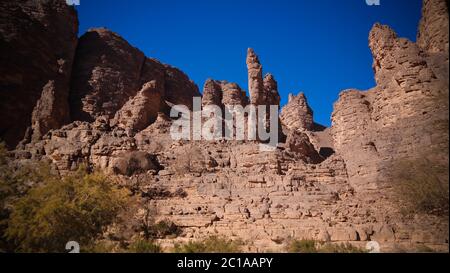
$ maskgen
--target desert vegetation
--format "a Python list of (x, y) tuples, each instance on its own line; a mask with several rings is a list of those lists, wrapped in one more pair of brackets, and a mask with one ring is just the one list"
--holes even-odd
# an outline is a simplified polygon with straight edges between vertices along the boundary
[(212, 236), (202, 240), (196, 241), (192, 241), (182, 244), (176, 244), (174, 247), (173, 252), (178, 253), (237, 253), (242, 252), (243, 242), (239, 240), (235, 240), (235, 241), (221, 237), (217, 236)]
[(287, 246), (287, 252), (292, 253), (364, 253), (367, 252), (363, 249), (356, 247), (349, 243), (334, 243), (336, 244), (322, 242), (313, 240), (308, 240), (305, 239), (301, 240), (294, 240), (290, 242)]
[(115, 221), (118, 214), (127, 202), (128, 192), (113, 185), (103, 173), (96, 171), (90, 173), (86, 167), (80, 167), (74, 174), (62, 177), (53, 172), (50, 165), (45, 163), (34, 163), (16, 168), (11, 166), (6, 154), (6, 150), (1, 145), (0, 156), (0, 166), (2, 170), (0, 179), (1, 205), (1, 235), (2, 247), (10, 251), (23, 252), (64, 252), (66, 243), (73, 240), (82, 245), (91, 245), (107, 226)]
[(412, 213), (421, 213), (432, 214), (442, 216), (448, 215), (449, 210), (449, 173), (448, 166), (435, 160), (432, 160), (422, 156), (421, 158), (400, 160), (394, 164), (392, 173), (393, 175), (393, 185), (395, 197), (403, 212), (407, 214)]

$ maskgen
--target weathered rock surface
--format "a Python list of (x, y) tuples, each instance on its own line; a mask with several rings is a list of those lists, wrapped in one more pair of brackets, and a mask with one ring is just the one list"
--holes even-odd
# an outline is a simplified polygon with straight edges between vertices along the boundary
[[(78, 22), (76, 12), (73, 8), (68, 6), (64, 1), (56, 0), (34, 1), (30, 0), (26, 1), (5, 0), (0, 2), (0, 49), (1, 53), (0, 62), (0, 136), (12, 149), (24, 138), (25, 131), (32, 125), (31, 119), (33, 110), (33, 136), (39, 136), (44, 134), (50, 129), (57, 129), (69, 121), (69, 114), (67, 100), (73, 59), (77, 42)], [(39, 105), (35, 106), (39, 100)]]
[(313, 144), (311, 144), (310, 140), (307, 134), (297, 131), (291, 131), (288, 135), (286, 141), (286, 145), (288, 149), (297, 155), (297, 159), (301, 159), (305, 162), (314, 164), (319, 163), (323, 160), (316, 150)]
[(94, 121), (97, 117), (105, 115), (112, 118), (116, 112), (126, 103), (129, 98), (135, 96), (139, 90), (140, 76), (145, 59), (145, 57), (143, 53), (130, 45), (121, 37), (117, 34), (106, 29), (91, 29), (80, 37), (77, 49), (73, 72), (71, 86), (71, 115), (74, 120), (87, 121)]
[(279, 106), (281, 98), (278, 92), (278, 85), (273, 75), (269, 73), (264, 76), (263, 82), (265, 97), (265, 103), (268, 105), (275, 105)]
[[(119, 35), (106, 29), (91, 29), (81, 37), (78, 45), (71, 84), (71, 107), (73, 120), (92, 121), (101, 116), (107, 116), (112, 119), (117, 111), (123, 107), (130, 97), (135, 97), (142, 85), (153, 80), (157, 82), (161, 99), (176, 104), (182, 104), (192, 108), (192, 97), (201, 96), (196, 85), (181, 71), (168, 65), (162, 64), (154, 59), (146, 58), (141, 51), (133, 47)], [(160, 107), (151, 110), (156, 113), (165, 109), (163, 104), (154, 104), (155, 107)]]
[[(448, 140), (448, 127), (444, 130), (435, 124), (448, 124), (448, 104), (443, 103), (448, 97), (448, 35), (438, 30), (437, 25), (447, 22), (441, 1), (425, 1), (424, 14), (417, 44), (398, 37), (389, 27), (376, 24), (370, 33), (369, 44), (373, 54), (376, 87), (364, 92), (352, 89), (342, 92), (334, 107), (332, 128), (323, 128), (313, 122), (313, 113), (304, 95), (290, 96), (289, 103), (282, 109), (280, 117), (287, 139), (279, 144), (275, 151), (261, 151), (257, 141), (175, 141), (169, 136), (173, 121), (167, 115), (170, 104), (192, 105), (192, 97), (200, 95), (197, 88), (182, 71), (145, 56), (115, 33), (102, 29), (91, 30), (81, 38), (72, 76), (70, 105), (74, 121), (62, 127), (66, 106), (58, 90), (66, 83), (50, 77), (44, 79), (29, 113), (33, 128), (28, 131), (28, 139), (15, 152), (17, 162), (49, 159), (61, 174), (68, 174), (82, 164), (103, 169), (122, 185), (127, 187), (142, 198), (143, 205), (156, 207), (157, 218), (170, 220), (183, 229), (178, 238), (159, 240), (164, 245), (217, 235), (243, 239), (249, 242), (249, 251), (283, 250), (290, 239), (312, 239), (328, 242), (349, 242), (363, 248), (368, 241), (375, 240), (381, 244), (382, 251), (391, 251), (401, 248), (414, 251), (417, 246), (426, 245), (438, 251), (448, 251), (448, 222), (432, 215), (418, 214), (411, 218), (403, 215), (389, 198), (389, 182), (386, 172), (392, 162), (401, 158), (418, 156), (428, 149), (440, 149), (446, 147)], [(249, 48), (247, 59), (250, 101), (238, 85), (224, 81), (207, 80), (204, 86), (202, 105), (279, 105), (280, 99), (276, 80), (268, 73), (263, 79), (262, 66), (253, 50)], [(2, 80), (20, 80), (20, 74), (2, 74)], [(9, 12), (24, 12), (12, 8), (11, 2), (2, 2)], [(16, 65), (16, 71), (31, 71), (36, 68)], [(2, 124), (2, 135), (11, 132)]]
[[(369, 35), (369, 43), (374, 59), (373, 65), (377, 86), (366, 92), (355, 90), (348, 90), (342, 93), (335, 106), (332, 118), (332, 133), (337, 151), (345, 160), (351, 184), (359, 191), (374, 190), (381, 186), (379, 182), (388, 179), (384, 176), (393, 162), (402, 158), (418, 156), (428, 151), (445, 149), (448, 138), (448, 131), (438, 124), (448, 123), (448, 56), (448, 51), (435, 52), (439, 47), (433, 46), (432, 54), (425, 52), (416, 44), (404, 38), (398, 38), (395, 32), (387, 26), (375, 24)], [(425, 31), (432, 31), (431, 35), (435, 37), (439, 33), (432, 27), (423, 27), (430, 18), (422, 20), (421, 35), (428, 35)], [(433, 10), (442, 16), (442, 12), (434, 10), (440, 6), (436, 4), (433, 8), (425, 6), (425, 19), (427, 15), (427, 9)], [(425, 5), (431, 5), (426, 0)], [(444, 20), (439, 15), (439, 20)], [(446, 19), (448, 25), (448, 13)]]
[(216, 81), (211, 79), (208, 79), (205, 83), (203, 88), (202, 105), (202, 106), (211, 105), (218, 105), (218, 106), (222, 105), (222, 101), (223, 93), (221, 83), (220, 81)]
[(210, 105), (216, 105), (220, 107), (223, 107), (227, 105), (240, 105), (244, 107), (248, 104), (248, 99), (245, 91), (240, 88), (238, 84), (225, 81), (219, 81), (208, 79), (205, 83), (203, 91), (202, 104), (203, 106)]
[(448, 1), (444, 0), (423, 0), (422, 15), (423, 15), (419, 26), (419, 31), (417, 37), (417, 45), (429, 53), (448, 52), (449, 50), (449, 31), (448, 8)]
[(288, 103), (281, 109), (280, 119), (283, 126), (290, 130), (310, 131), (313, 130), (314, 123), (313, 118), (313, 112), (309, 105), (308, 105), (306, 97), (303, 92), (302, 92), (295, 96), (290, 93)]
[(132, 132), (138, 132), (144, 129), (157, 119), (158, 112), (161, 108), (163, 94), (162, 87), (156, 81), (152, 81), (145, 84), (135, 97), (126, 102), (126, 104), (116, 113), (112, 123), (123, 129), (129, 130)]
[(262, 70), (262, 66), (257, 55), (255, 53), (253, 49), (249, 48), (247, 52), (247, 60), (246, 60), (248, 72), (248, 79), (250, 98), (250, 102), (255, 105), (265, 105), (265, 94), (264, 87)]

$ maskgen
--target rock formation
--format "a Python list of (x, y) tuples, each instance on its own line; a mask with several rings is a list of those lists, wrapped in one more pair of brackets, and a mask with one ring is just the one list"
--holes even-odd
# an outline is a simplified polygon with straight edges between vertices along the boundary
[(140, 74), (145, 60), (145, 56), (142, 52), (128, 44), (129, 43), (118, 35), (106, 29), (91, 29), (80, 37), (76, 53), (71, 85), (71, 115), (73, 120), (88, 121), (94, 121), (97, 117), (105, 115), (112, 118), (116, 112), (124, 105), (129, 98), (136, 95), (140, 88)]
[(145, 84), (135, 97), (127, 101), (123, 107), (118, 111), (116, 113), (112, 123), (123, 129), (130, 130), (133, 132), (138, 132), (144, 129), (157, 119), (158, 112), (161, 108), (163, 94), (162, 93), (162, 88), (156, 81), (152, 81)]
[(275, 105), (279, 106), (280, 104), (280, 96), (278, 92), (278, 85), (273, 75), (269, 73), (264, 76), (263, 82), (265, 97), (265, 103), (268, 105)]
[[(184, 73), (170, 66), (162, 64), (155, 60), (146, 58), (142, 52), (132, 46), (117, 34), (105, 29), (91, 29), (80, 38), (72, 79), (71, 98), (72, 120), (91, 121), (103, 115), (113, 118), (116, 112), (123, 107), (130, 97), (135, 97), (142, 85), (153, 80), (157, 82), (161, 100), (165, 100), (175, 104), (182, 104), (192, 108), (192, 97), (200, 95), (197, 86), (191, 82)], [(158, 101), (152, 103), (161, 107), (153, 110), (156, 114), (159, 110), (164, 110), (164, 105), (159, 103), (160, 98), (154, 98)]]
[(308, 105), (306, 97), (303, 92), (302, 92), (295, 96), (290, 93), (289, 98), (287, 105), (282, 108), (280, 116), (281, 122), (287, 129), (292, 130), (309, 131), (313, 130), (314, 123), (313, 120), (313, 112), (309, 105)]
[[(303, 93), (290, 97), (288, 104), (281, 109), (280, 120), (287, 139), (282, 139), (275, 151), (260, 151), (258, 143), (251, 141), (175, 141), (169, 136), (173, 120), (167, 116), (170, 106), (178, 103), (192, 107), (192, 98), (200, 95), (197, 86), (180, 70), (147, 57), (114, 32), (104, 29), (92, 29), (80, 37), (75, 53), (77, 26), (75, 11), (56, 0), (18, 2), (9, 0), (1, 2), (0, 45), (2, 52), (0, 71), (0, 136), (12, 147), (25, 136), (25, 140), (11, 153), (18, 164), (32, 160), (49, 160), (62, 176), (73, 171), (83, 164), (102, 169), (124, 187), (128, 187), (144, 204), (156, 208), (158, 218), (172, 221), (183, 230), (179, 237), (158, 240), (165, 248), (175, 243), (218, 235), (250, 241), (247, 251), (283, 250), (290, 239), (312, 239), (327, 242), (348, 242), (363, 248), (371, 239), (380, 242), (383, 252), (402, 248), (412, 252), (417, 246), (426, 245), (438, 251), (448, 251), (448, 223), (432, 215), (417, 214), (412, 219), (402, 215), (389, 199), (391, 185), (388, 169), (398, 159), (420, 157), (423, 152), (448, 149), (448, 15), (445, 1), (425, 1), (417, 43), (401, 38), (388, 26), (375, 24), (369, 35), (369, 45), (374, 59), (373, 68), (377, 85), (368, 91), (350, 89), (342, 92), (334, 106), (331, 128), (325, 128), (313, 122), (313, 113)], [(248, 48), (247, 60), (250, 100), (238, 84), (209, 79), (204, 84), (202, 105), (280, 105), (277, 81), (270, 73), (263, 77), (262, 64), (253, 50)], [(439, 154), (448, 167), (448, 155)]]
[(234, 83), (230, 83), (226, 81), (219, 81), (208, 79), (205, 83), (203, 91), (202, 104), (203, 106), (210, 105), (216, 105), (222, 107), (229, 105), (240, 105), (245, 107), (248, 103), (248, 99), (246, 95), (246, 92), (241, 89), (238, 84)]
[(418, 46), (430, 53), (449, 52), (449, 32), (448, 9), (448, 1), (444, 0), (425, 0), (423, 3), (422, 13), (423, 15), (419, 27), (419, 31), (417, 37)]
[(258, 105), (265, 105), (265, 95), (262, 70), (262, 65), (261, 65), (258, 57), (255, 53), (253, 49), (249, 48), (247, 52), (247, 60), (246, 60), (248, 72), (248, 82), (249, 86), (250, 100), (251, 104)]
[[(379, 24), (375, 24), (370, 32), (369, 43), (374, 59), (373, 65), (377, 86), (366, 92), (355, 90), (348, 90), (342, 93), (335, 106), (332, 118), (332, 132), (337, 152), (342, 155), (346, 162), (350, 181), (356, 189), (361, 190), (373, 189), (377, 188), (376, 182), (388, 179), (384, 174), (394, 160), (398, 160), (405, 157), (413, 157), (434, 149), (440, 150), (445, 149), (449, 133), (444, 130), (437, 130), (436, 124), (448, 120), (448, 104), (442, 101), (448, 100), (448, 50), (436, 51), (438, 47), (434, 46), (432, 52), (427, 52), (430, 46), (420, 47), (422, 43), (417, 44), (403, 38), (398, 38), (396, 34), (390, 27)], [(431, 7), (429, 2), (425, 0), (424, 15), (419, 32), (419, 37), (429, 35), (436, 37), (435, 28), (426, 26), (431, 20), (427, 11)], [(426, 33), (430, 29), (432, 34)]]
[(10, 148), (14, 148), (24, 137), (25, 133), (32, 125), (32, 114), (33, 110), (33, 132), (28, 132), (36, 137), (46, 133), (49, 129), (56, 129), (70, 121), (67, 100), (69, 93), (69, 83), (74, 55), (77, 44), (78, 23), (76, 11), (63, 1), (57, 0), (35, 1), (31, 0), (23, 1), (6, 0), (0, 2), (0, 49), (2, 53), (0, 59), (0, 137), (7, 143)]

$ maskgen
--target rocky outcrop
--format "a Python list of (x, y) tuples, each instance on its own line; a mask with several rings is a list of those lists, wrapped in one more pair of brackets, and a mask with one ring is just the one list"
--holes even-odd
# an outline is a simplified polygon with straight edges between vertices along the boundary
[[(441, 2), (431, 7), (429, 1), (425, 1), (424, 11), (425, 15), (421, 25), (421, 35), (428, 42), (432, 43), (428, 46), (419, 41), (418, 45), (404, 38), (398, 38), (395, 32), (387, 26), (375, 24), (370, 33), (369, 43), (374, 59), (373, 65), (377, 86), (366, 92), (355, 90), (344, 91), (335, 105), (332, 120), (332, 133), (337, 151), (345, 160), (350, 181), (357, 191), (374, 190), (383, 186), (381, 181), (388, 181), (389, 168), (392, 163), (406, 157), (410, 158), (445, 149), (448, 138), (448, 131), (438, 124), (448, 124), (448, 51), (435, 43), (431, 37), (445, 37), (443, 28), (441, 34), (432, 26), (427, 27), (431, 13), (436, 15), (439, 21), (444, 20)], [(431, 51), (431, 53), (424, 52), (421, 47)], [(427, 30), (433, 33), (426, 34)], [(448, 26), (448, 13), (446, 18)]]
[(203, 89), (202, 104), (202, 106), (211, 105), (216, 105), (221, 106), (222, 102), (223, 93), (221, 83), (222, 82), (209, 79), (205, 82)]
[(208, 79), (205, 83), (203, 91), (202, 104), (203, 106), (210, 105), (216, 105), (222, 107), (229, 105), (240, 105), (245, 107), (248, 103), (248, 99), (246, 95), (246, 92), (241, 89), (238, 84), (234, 83), (230, 83), (226, 81), (219, 81)]
[(71, 86), (71, 115), (73, 120), (88, 121), (94, 121), (97, 117), (105, 115), (112, 118), (117, 111), (126, 103), (129, 98), (135, 96), (139, 89), (140, 75), (145, 58), (143, 53), (130, 45), (121, 37), (117, 34), (106, 29), (91, 29), (80, 37), (77, 49), (73, 72)]
[(33, 110), (33, 135), (37, 137), (45, 133), (50, 129), (55, 129), (60, 127), (69, 120), (67, 100), (69, 92), (69, 82), (75, 50), (77, 43), (78, 22), (76, 12), (63, 1), (57, 0), (33, 1), (21, 1), (8, 0), (0, 2), (0, 49), (2, 53), (0, 59), (0, 138), (4, 140), (10, 148), (15, 147), (18, 142), (24, 138), (25, 131), (32, 125), (31, 118)]
[(250, 103), (254, 105), (264, 105), (268, 106), (273, 105), (278, 105), (279, 107), (280, 101), (280, 96), (279, 96), (277, 83), (274, 78), (272, 74), (268, 73), (263, 77), (263, 68), (260, 62), (258, 57), (252, 48), (249, 48), (247, 52), (247, 58), (246, 60), (248, 72), (248, 78), (250, 98)]
[(307, 134), (299, 131), (291, 131), (287, 136), (286, 142), (286, 146), (288, 150), (294, 153), (297, 160), (302, 160), (307, 163), (316, 164), (321, 162), (322, 158), (316, 150), (313, 144), (311, 144), (310, 140)]
[(265, 105), (265, 94), (264, 87), (262, 70), (262, 66), (260, 62), (258, 57), (252, 48), (249, 48), (247, 52), (247, 58), (246, 60), (248, 72), (248, 82), (249, 86), (250, 100), (251, 104), (258, 105)]
[(31, 139), (33, 142), (37, 141), (50, 130), (59, 128), (70, 121), (69, 116), (68, 92), (62, 93), (61, 90), (68, 90), (67, 81), (61, 80), (50, 80), (43, 88), (41, 96), (36, 105), (32, 113), (32, 134)]
[(119, 127), (130, 131), (134, 133), (138, 132), (144, 129), (157, 119), (159, 109), (161, 109), (162, 97), (163, 97), (162, 88), (156, 81), (152, 81), (145, 84), (135, 97), (127, 101), (125, 105), (116, 113), (112, 123), (113, 126), (117, 125)]
[(422, 14), (422, 18), (420, 22), (417, 38), (417, 43), (419, 47), (430, 53), (445, 52), (449, 52), (449, 28), (448, 1), (444, 0), (423, 0)]
[[(256, 141), (218, 140), (179, 141), (171, 139), (170, 132), (173, 121), (167, 114), (170, 105), (177, 104), (192, 105), (192, 97), (200, 95), (194, 83), (180, 70), (146, 57), (115, 33), (104, 29), (92, 29), (80, 39), (72, 77), (70, 103), (67, 107), (66, 78), (65, 61), (57, 62), (62, 72), (55, 73), (53, 65), (44, 65), (44, 69), (13, 62), (3, 56), (12, 72), (0, 75), (3, 83), (18, 92), (22, 77), (36, 81), (20, 74), (33, 71), (43, 78), (30, 109), (30, 122), (26, 140), (12, 154), (18, 162), (50, 160), (57, 171), (64, 175), (75, 170), (82, 164), (103, 170), (122, 186), (127, 187), (145, 206), (156, 207), (157, 218), (173, 221), (181, 230), (179, 237), (158, 240), (164, 246), (183, 241), (217, 235), (243, 239), (249, 243), (248, 251), (284, 250), (291, 239), (312, 239), (331, 243), (349, 242), (364, 249), (368, 241), (377, 240), (383, 251), (394, 250), (398, 247), (413, 251), (418, 246), (427, 245), (438, 251), (448, 251), (448, 222), (431, 215), (404, 216), (389, 198), (391, 182), (387, 171), (391, 163), (404, 157), (413, 158), (431, 150), (433, 155), (440, 155), (448, 167), (448, 156), (435, 152), (448, 148), (448, 43), (445, 49), (445, 35), (435, 25), (446, 20), (441, 1), (425, 1), (418, 44), (399, 37), (388, 27), (376, 23), (370, 34), (369, 43), (374, 59), (373, 67), (377, 86), (367, 91), (349, 89), (342, 92), (334, 107), (332, 128), (323, 128), (313, 122), (313, 113), (303, 93), (289, 97), (289, 102), (281, 111), (280, 118), (287, 137), (272, 151), (262, 151)], [(275, 105), (279, 105), (278, 83), (270, 73), (263, 78), (262, 66), (253, 50), (249, 48), (247, 59), (250, 99), (237, 84), (224, 81), (207, 80), (204, 86), (202, 105)], [(53, 7), (45, 6), (53, 1), (47, 0), (36, 4), (26, 1), (18, 10), (10, 0), (1, 2), (7, 14), (16, 13), (26, 19), (39, 15), (33, 30), (41, 31), (41, 21)], [(15, 57), (21, 55), (10, 47), (14, 45), (29, 49), (13, 35), (27, 32), (20, 21), (17, 34), (11, 21), (1, 25), (2, 44)], [(40, 56), (31, 48), (29, 57), (36, 61), (54, 60), (49, 44)], [(67, 121), (69, 105), (75, 120), (61, 127)], [(1, 101), (1, 111), (11, 110), (10, 106)], [(13, 132), (2, 124), (2, 135)], [(4, 30), (10, 27), (12, 40)], [(137, 234), (133, 229), (127, 240)], [(44, 44), (37, 40), (40, 50)], [(138, 214), (129, 217), (140, 219)], [(17, 108), (23, 110), (25, 103)]]
[(290, 130), (311, 131), (314, 127), (313, 116), (313, 112), (309, 105), (308, 105), (306, 97), (303, 92), (302, 92), (295, 96), (291, 94), (289, 96), (288, 102), (282, 109), (280, 115), (281, 122), (283, 126)]
[(164, 99), (176, 105), (184, 105), (191, 109), (193, 105), (193, 97), (201, 97), (201, 95), (196, 84), (191, 80), (189, 78), (185, 73), (178, 69), (169, 65), (164, 65), (165, 71), (164, 70), (165, 80), (164, 89), (165, 97)]
[(131, 151), (133, 152), (128, 152), (119, 155), (117, 159), (116, 159), (111, 163), (111, 167), (114, 173), (120, 175), (130, 176), (151, 171), (155, 172), (159, 171), (161, 167), (158, 162), (156, 156), (145, 152), (139, 151)]
[[(107, 116), (112, 119), (117, 111), (123, 107), (130, 97), (135, 97), (142, 85), (154, 80), (161, 86), (159, 92), (163, 100), (176, 104), (182, 104), (192, 108), (192, 98), (200, 95), (197, 86), (181, 71), (168, 65), (162, 64), (154, 59), (146, 58), (141, 51), (133, 47), (119, 35), (106, 29), (91, 29), (80, 38), (72, 79), (71, 94), (72, 120), (92, 121), (101, 116)], [(164, 104), (155, 104), (159, 108), (151, 110), (155, 113), (164, 110)]]
[(245, 91), (241, 89), (239, 85), (235, 83), (222, 82), (223, 97), (222, 100), (222, 104), (226, 106), (229, 105), (240, 105), (244, 107), (249, 103), (248, 98)]
[(273, 75), (269, 73), (264, 76), (263, 83), (264, 90), (265, 96), (265, 103), (268, 105), (274, 105), (279, 106), (281, 98), (278, 92), (278, 85)]

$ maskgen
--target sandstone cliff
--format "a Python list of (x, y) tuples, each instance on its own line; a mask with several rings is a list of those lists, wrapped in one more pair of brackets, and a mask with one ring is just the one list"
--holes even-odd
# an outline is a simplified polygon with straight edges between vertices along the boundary
[[(424, 16), (419, 27), (419, 40), (417, 44), (406, 39), (397, 37), (396, 33), (390, 27), (378, 24), (374, 25), (369, 36), (369, 44), (374, 58), (373, 65), (377, 86), (368, 91), (348, 90), (343, 92), (336, 103), (332, 117), (332, 133), (336, 150), (346, 162), (350, 182), (359, 190), (368, 190), (378, 188), (374, 183), (385, 180), (389, 177), (384, 177), (393, 161), (403, 158), (418, 156), (438, 150), (445, 150), (448, 140), (448, 133), (444, 128), (439, 129), (438, 124), (448, 122), (448, 65), (448, 34), (445, 28), (449, 24), (445, 1), (424, 1)], [(437, 30), (436, 23), (444, 27)], [(421, 37), (431, 37), (426, 39)]]
[[(220, 235), (248, 240), (248, 251), (282, 250), (285, 243), (292, 239), (312, 239), (328, 242), (349, 242), (363, 248), (369, 240), (377, 240), (384, 251), (393, 251), (399, 248), (410, 250), (424, 244), (438, 251), (448, 251), (448, 222), (432, 215), (417, 214), (406, 218), (389, 198), (391, 187), (389, 168), (394, 162), (404, 158), (420, 157), (424, 152), (433, 154), (448, 165), (448, 156), (434, 151), (448, 149), (448, 11), (444, 0), (425, 0), (417, 43), (401, 38), (388, 26), (375, 24), (369, 35), (369, 44), (373, 57), (373, 68), (377, 85), (368, 91), (350, 89), (342, 92), (334, 106), (331, 129), (314, 123), (313, 111), (303, 93), (289, 97), (289, 103), (281, 109), (280, 123), (286, 139), (281, 138), (277, 150), (270, 152), (260, 152), (257, 141), (173, 141), (169, 134), (173, 120), (167, 116), (170, 105), (181, 104), (192, 106), (192, 97), (201, 96), (196, 85), (180, 70), (147, 57), (114, 32), (104, 29), (91, 29), (77, 40), (77, 24), (75, 11), (58, 0), (34, 1), (2, 1), (0, 5), (3, 11), (0, 23), (0, 50), (9, 54), (1, 54), (0, 135), (13, 148), (20, 140), (25, 139), (12, 153), (18, 164), (32, 160), (49, 160), (57, 172), (66, 174), (76, 170), (81, 164), (101, 169), (142, 200), (143, 206), (155, 207), (160, 219), (169, 219), (183, 230), (179, 237), (159, 240), (163, 246), (213, 235)], [(280, 105), (278, 85), (273, 74), (263, 75), (263, 67), (254, 50), (248, 49), (246, 62), (248, 70), (249, 95), (235, 83), (209, 79), (204, 83), (202, 105)], [(126, 227), (115, 227), (113, 237), (122, 236)], [(142, 212), (129, 217), (140, 219)]]
[(27, 130), (27, 138), (38, 138), (51, 129), (57, 129), (66, 123), (70, 121), (68, 101), (71, 70), (77, 42), (78, 24), (77, 15), (74, 9), (68, 6), (63, 1), (55, 0), (35, 1), (31, 0), (23, 1), (6, 0), (0, 2), (0, 49), (2, 53), (0, 58), (0, 137), (13, 149), (24, 137)]

